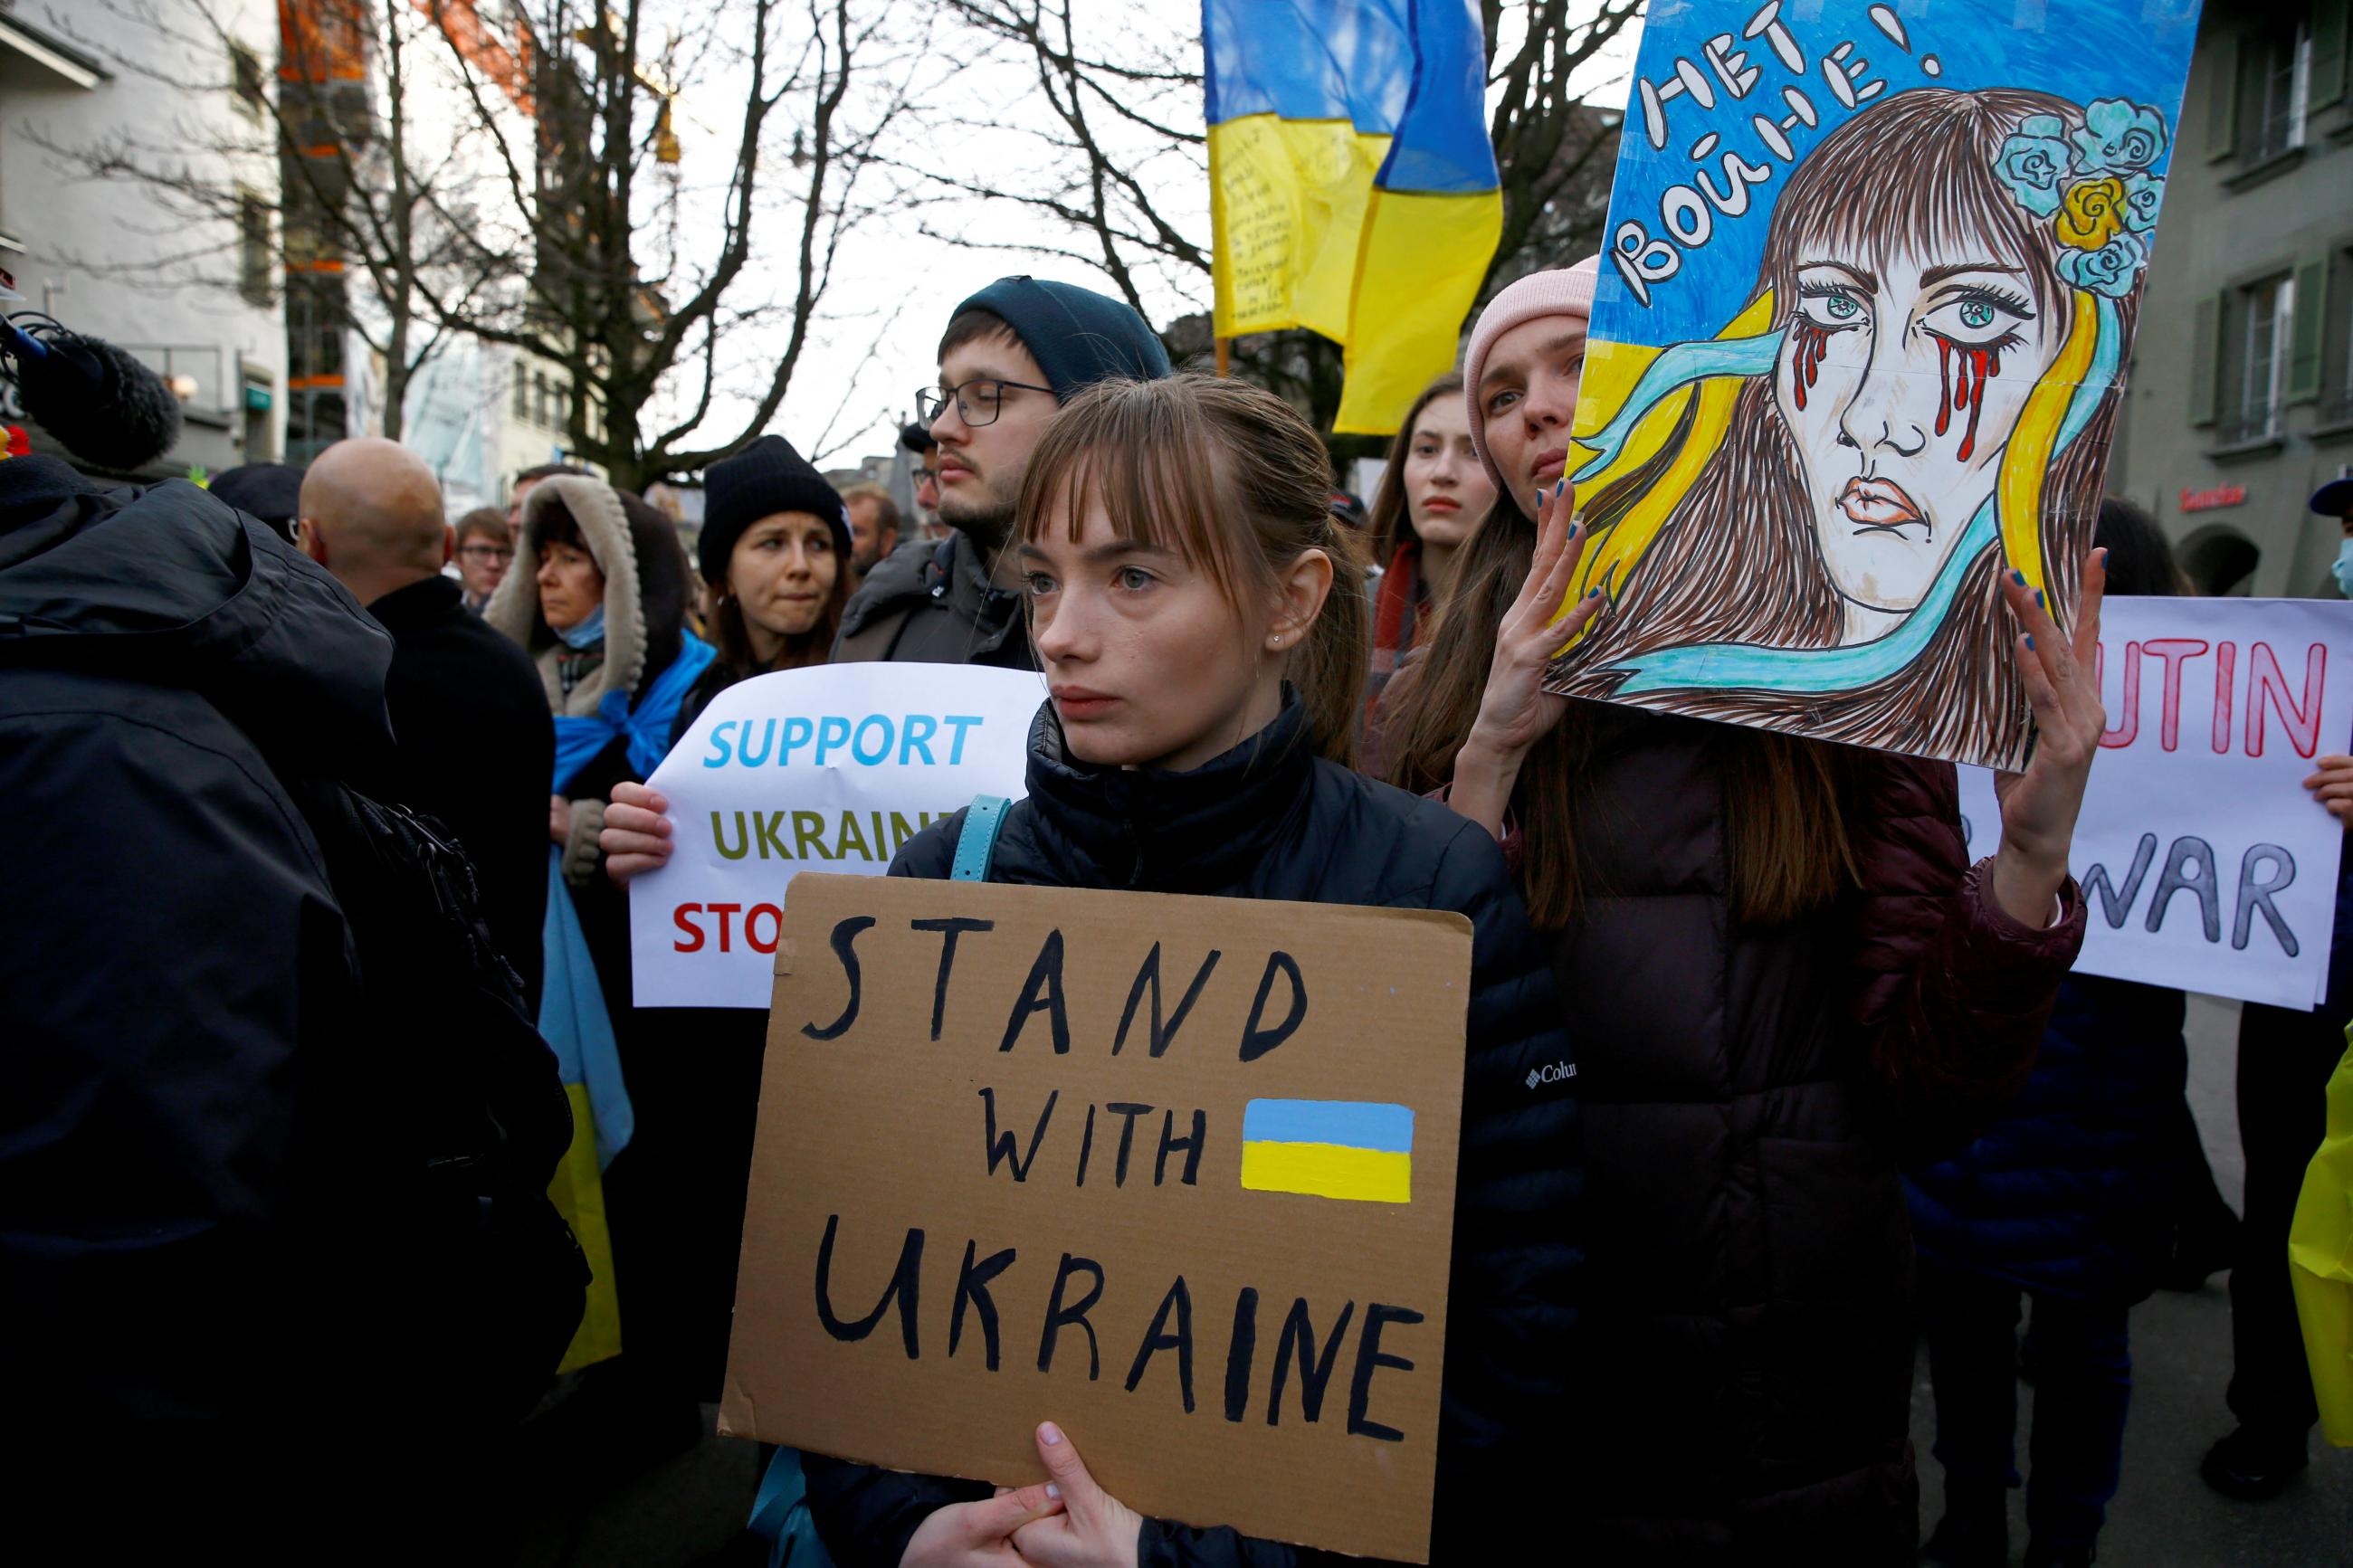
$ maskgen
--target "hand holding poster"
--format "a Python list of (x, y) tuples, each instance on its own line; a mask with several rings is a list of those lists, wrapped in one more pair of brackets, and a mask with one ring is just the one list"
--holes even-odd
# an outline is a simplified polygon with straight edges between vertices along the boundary
[(778, 672), (743, 681), (720, 693), (647, 782), (668, 800), (675, 843), (669, 864), (631, 882), (629, 908), (637, 1005), (768, 1007), (786, 885), (802, 868), (880, 876), (908, 837), (984, 794), (1017, 798), (1026, 793), (1027, 734), (1044, 694), (1035, 673), (975, 667), (851, 663)]
[(1392, 1560), (1426, 1561), (1435, 1463), (1471, 955), (1470, 924), (1458, 914), (819, 874), (795, 883), (780, 947), (721, 1430), (890, 1467), (1020, 1485), (1040, 1480), (1031, 1431), (1045, 1418), (1062, 1426), (1105, 1490), (1146, 1515)]
[[(2344, 827), (2302, 787), (2319, 758), (2353, 745), (2353, 603), (2151, 597), (2109, 599), (2102, 608), (2101, 693), (2108, 720), (2073, 839), (2073, 868), (2089, 907), (2080, 972), (2298, 1008), (2313, 1006), (2325, 988)], [(1999, 806), (1990, 773), (1963, 769), (1962, 806), (1972, 857), (1990, 855), (2000, 841)]]
[(2063, 626), (2073, 613), (2149, 260), (2197, 17), (2196, 1), (1967, 0), (1929, 9), (1838, 0), (1800, 7), (1768, 0), (1696, 0), (1649, 16), (1622, 142), (1568, 468), (1588, 532), (1569, 599), (1602, 591), (1609, 607), (1554, 663), (1547, 689), (1962, 762), (2021, 768), (2032, 731), (2002, 578), (2043, 593)]

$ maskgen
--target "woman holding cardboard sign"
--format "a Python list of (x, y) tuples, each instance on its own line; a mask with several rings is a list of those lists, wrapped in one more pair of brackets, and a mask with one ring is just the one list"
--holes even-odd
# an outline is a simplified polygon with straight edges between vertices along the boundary
[[(1238, 383), (1181, 377), (1093, 388), (1061, 411), (1029, 465), (1016, 542), (1026, 576), (1032, 638), (1052, 695), (1033, 730), (1027, 797), (1008, 808), (987, 865), (992, 881), (1457, 910), (1473, 921), (1474, 939), (1432, 1559), (1452, 1563), (1553, 1538), (1542, 1427), (1560, 1421), (1577, 1266), (1575, 1075), (1549, 977), (1495, 843), (1443, 806), (1368, 781), (1347, 768), (1366, 677), (1366, 607), (1357, 560), (1328, 513), (1329, 462), (1314, 431), (1282, 401)], [(1086, 1439), (1045, 1422), (1036, 1433), (1052, 1498), (807, 1458), (808, 1496), (825, 1541), (843, 1568), (973, 1564), (1292, 1563), (1294, 1548), (1137, 1516), (1092, 1482), (1078, 1455)], [(947, 877), (966, 827), (961, 813), (909, 842), (893, 875)]]
[[(1907, 1443), (1912, 1259), (1897, 1164), (1941, 1150), (2017, 1091), (2084, 928), (2067, 854), (2103, 716), (2092, 674), (2103, 567), (2088, 563), (2072, 638), (2058, 633), (2038, 595), (2005, 575), (2010, 640), (2041, 734), (2031, 766), (2003, 779), (2001, 852), (1974, 868), (1967, 864), (1951, 766), (1546, 694), (1546, 664), (1605, 597), (1597, 591), (1560, 616), (1585, 541), (1562, 486), (1594, 287), (1591, 262), (1514, 283), (1483, 312), (1466, 355), (1472, 426), (1504, 497), (1474, 539), (1428, 659), (1392, 682), (1386, 703), (1398, 783), (1451, 786), (1451, 804), (1516, 848), (1531, 910), (1556, 935), (1554, 965), (1576, 1019), (1588, 1095), (1592, 1267), (1577, 1363), (1577, 1455), (1564, 1468), (1566, 1535), (1606, 1561), (1911, 1563), (1917, 1500)], [(1727, 554), (1718, 588), (1728, 600), (1754, 589)]]

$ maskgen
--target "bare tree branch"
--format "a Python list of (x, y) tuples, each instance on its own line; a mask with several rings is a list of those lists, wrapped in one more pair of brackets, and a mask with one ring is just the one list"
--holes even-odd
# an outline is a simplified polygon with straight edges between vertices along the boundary
[[(1207, 183), (1198, 34), (1154, 37), (1124, 9), (1110, 23), (1078, 0), (945, 0), (944, 9), (982, 54), (1021, 61), (1030, 81), (1018, 102), (978, 112), (960, 103), (949, 142), (1033, 148), (1034, 156), (977, 160), (968, 168), (894, 164), (927, 198), (1014, 204), (1058, 229), (1018, 241), (975, 244), (930, 218), (919, 229), (977, 248), (1009, 250), (1079, 262), (1100, 273), (1115, 291), (1143, 310), (1146, 271), (1197, 299), (1207, 296), (1211, 260), (1207, 224), (1186, 199)], [(1581, 102), (1568, 83), (1639, 15), (1641, 0), (1482, 0), (1492, 110), (1490, 126), (1504, 205), (1503, 234), (1482, 293), (1538, 267), (1561, 265), (1592, 249), (1599, 235), (1616, 143), (1616, 117)], [(1339, 403), (1343, 366), (1337, 347), (1302, 331), (1255, 335), (1234, 345), (1237, 368), (1287, 395), (1327, 428)], [(1095, 35), (1082, 37), (1082, 21), (1097, 25)]]

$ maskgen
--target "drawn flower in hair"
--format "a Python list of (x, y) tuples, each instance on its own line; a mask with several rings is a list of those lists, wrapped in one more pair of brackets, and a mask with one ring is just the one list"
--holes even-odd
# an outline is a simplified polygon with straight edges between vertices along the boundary
[(2126, 174), (2152, 169), (2163, 160), (2168, 146), (2164, 117), (2156, 110), (2121, 99), (2095, 100), (2084, 109), (2084, 126), (2073, 133), (2075, 172), (2086, 174)]
[(2137, 234), (2119, 229), (2097, 249), (2068, 249), (2061, 251), (2055, 266), (2059, 278), (2072, 287), (2121, 300), (2132, 294), (2148, 260), (2148, 246)]
[(2068, 187), (2053, 229), (2062, 245), (2076, 250), (2096, 251), (2107, 244), (2111, 237), (2126, 227), (2126, 189), (2123, 182), (2116, 177), (2079, 180)]
[(2165, 185), (2164, 178), (2145, 174), (2136, 174), (2124, 180), (2126, 226), (2133, 232), (2143, 234), (2150, 233), (2156, 226)]
[(2063, 184), (2069, 172), (2070, 149), (2063, 138), (2064, 125), (2056, 116), (2034, 116), (2022, 122), (2020, 131), (2006, 139), (1997, 158), (1994, 171), (2021, 205), (2036, 217), (2050, 217), (2059, 210)]

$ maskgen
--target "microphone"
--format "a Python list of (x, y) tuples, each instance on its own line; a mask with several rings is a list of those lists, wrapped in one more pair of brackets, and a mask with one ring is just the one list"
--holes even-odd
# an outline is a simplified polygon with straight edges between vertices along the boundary
[(181, 405), (157, 374), (115, 344), (70, 331), (43, 317), (28, 331), (15, 321), (0, 316), (0, 352), (9, 360), (26, 414), (76, 456), (98, 468), (129, 474), (160, 458), (176, 444), (182, 426)]

